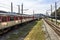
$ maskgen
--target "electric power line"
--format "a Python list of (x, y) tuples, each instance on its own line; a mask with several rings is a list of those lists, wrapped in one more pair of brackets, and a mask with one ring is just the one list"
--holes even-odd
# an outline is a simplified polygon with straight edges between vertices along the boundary
[(1, 7), (6, 9), (10, 9), (10, 8), (2, 6), (0, 6)]

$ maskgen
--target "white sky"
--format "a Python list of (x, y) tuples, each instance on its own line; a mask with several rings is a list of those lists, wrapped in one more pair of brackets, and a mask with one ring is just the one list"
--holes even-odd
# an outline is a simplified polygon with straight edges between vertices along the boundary
[[(14, 6), (14, 12), (19, 12), (17, 11), (18, 9), (17, 5), (20, 5), (21, 6), (22, 2), (24, 6), (24, 9), (29, 9), (28, 11), (24, 11), (25, 14), (33, 14), (32, 12), (33, 12), (34, 9), (35, 13), (42, 13), (45, 14), (46, 10), (49, 10), (50, 9), (50, 5), (53, 4), (53, 6), (54, 6), (54, 2), (60, 1), (59, 0), (0, 0), (0, 10), (4, 10), (4, 11), (10, 11), (10, 3), (13, 2), (13, 6)], [(58, 3), (59, 5), (60, 3)], [(60, 6), (59, 7), (60, 7)], [(21, 8), (21, 7), (20, 7)], [(54, 7), (53, 8), (54, 8)]]

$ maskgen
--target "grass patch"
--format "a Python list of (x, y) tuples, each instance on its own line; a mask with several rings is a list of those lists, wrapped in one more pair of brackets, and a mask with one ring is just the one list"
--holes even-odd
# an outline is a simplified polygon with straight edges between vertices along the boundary
[(41, 21), (37, 21), (37, 23), (30, 32), (26, 37), (24, 40), (45, 40), (44, 32), (42, 31), (42, 27), (41, 27), (43, 22)]
[(30, 23), (29, 23), (26, 25), (22, 27), (22, 26), (18, 29), (18, 33), (17, 34), (13, 33), (10, 35), (9, 34), (9, 38), (6, 39), (9, 40), (20, 40), (18, 39), (22, 37), (25, 38), (26, 36), (36, 24), (38, 22), (34, 21)]
[(12, 34), (11, 33), (10, 38), (6, 39), (9, 40), (18, 40), (18, 37), (20, 37), (16, 34)]

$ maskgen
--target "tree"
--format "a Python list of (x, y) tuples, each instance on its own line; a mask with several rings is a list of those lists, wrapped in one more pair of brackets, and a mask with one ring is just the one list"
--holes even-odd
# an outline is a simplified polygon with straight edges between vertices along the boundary
[[(60, 19), (60, 7), (56, 10), (57, 12), (57, 19)], [(55, 12), (56, 11), (52, 12), (51, 16), (53, 17), (51, 18), (55, 18)]]

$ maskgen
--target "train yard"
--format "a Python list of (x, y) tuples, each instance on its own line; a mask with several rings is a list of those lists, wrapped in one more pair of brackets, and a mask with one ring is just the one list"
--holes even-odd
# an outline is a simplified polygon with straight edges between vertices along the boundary
[[(14, 29), (7, 33), (3, 35), (2, 34), (2, 38), (0, 35), (0, 40), (18, 40), (18, 38), (21, 39), (23, 38), (24, 40), (24, 37), (28, 34), (31, 29), (32, 27), (33, 29), (33, 26), (37, 23), (35, 21), (33, 21), (31, 22), (27, 23), (29, 24), (25, 23), (24, 23), (16, 26), (19, 28), (15, 29)], [(31, 24), (32, 24), (32, 25), (31, 26)]]
[(0, 40), (60, 40), (60, 5), (59, 7), (60, 3), (60, 0), (40, 0), (42, 1), (38, 0), (0, 0)]
[[(40, 37), (41, 39), (44, 39), (44, 32), (40, 31), (41, 29), (38, 25), (40, 25), (41, 24), (42, 27), (42, 25), (41, 22), (38, 21), (33, 21), (27, 24), (25, 23), (25, 25), (23, 25), (22, 26), (21, 25), (19, 26), (21, 28), (16, 29), (8, 33), (6, 35), (4, 35), (2, 37), (0, 37), (1, 40), (24, 40), (25, 39), (26, 40), (27, 37), (26, 36), (29, 35), (30, 31), (34, 30), (35, 28), (36, 30), (33, 32), (33, 35), (35, 31), (38, 31), (39, 32), (40, 31), (41, 33), (43, 33), (42, 35), (43, 35), (43, 36), (41, 36), (39, 37), (39, 35), (41, 35), (41, 34), (39, 34), (36, 32), (36, 34), (38, 34), (38, 36), (36, 35), (35, 37), (38, 37), (37, 39), (39, 39), (40, 40)], [(32, 35), (33, 38), (34, 36)], [(40, 29), (38, 29), (39, 27)], [(33, 27), (36, 26), (36, 27)], [(38, 27), (37, 26), (38, 26)], [(37, 29), (36, 29), (37, 28)], [(38, 30), (37, 29), (38, 29)], [(26, 38), (25, 37), (26, 37)]]
[(4, 13), (6, 14), (3, 13), (1, 14), (0, 15), (0, 35), (1, 35), (7, 32), (8, 31), (9, 31), (13, 28), (15, 28), (13, 27), (19, 24), (20, 24), (31, 21), (36, 20), (36, 17), (34, 17), (30, 15), (21, 15), (23, 16), (16, 14), (12, 14), (14, 15), (10, 14)]
[[(3, 35), (0, 34), (0, 38), (1, 40), (9, 40), (10, 39), (10, 40), (15, 40), (15, 38), (16, 38), (16, 40), (18, 40), (20, 38), (21, 40), (24, 40), (24, 39), (27, 40), (28, 37), (27, 35), (30, 35), (31, 36), (29, 33), (30, 33), (31, 30), (32, 30), (33, 27), (31, 29), (30, 28), (29, 26), (25, 27), (25, 25), (30, 25), (30, 26), (36, 25), (36, 20), (31, 20), (31, 21), (25, 22), (21, 24), (19, 24), (14, 26), (12, 26), (12, 28), (9, 31), (6, 31), (6, 33), (3, 33)], [(43, 30), (44, 31), (44, 34), (42, 36), (44, 35), (45, 36), (45, 40), (57, 40), (57, 39), (60, 40), (60, 27), (53, 22), (52, 22), (50, 20), (47, 19), (41, 19), (44, 22), (42, 23), (42, 27), (44, 24), (45, 30)], [(11, 35), (11, 31), (13, 36), (10, 36)], [(26, 27), (27, 29), (25, 29)], [(16, 30), (18, 30), (17, 32)], [(6, 37), (4, 37), (5, 35)], [(18, 38), (16, 38), (17, 36)], [(20, 32), (19, 32), (20, 29)], [(27, 30), (30, 30), (30, 31)], [(33, 33), (34, 34), (35, 32)], [(30, 24), (31, 23), (31, 25)], [(47, 25), (49, 25), (47, 26)], [(49, 30), (49, 29), (51, 29)], [(16, 35), (16, 34), (18, 34)], [(14, 37), (14, 36), (16, 36)], [(25, 38), (25, 37), (27, 37)], [(38, 21), (38, 20), (37, 20)], [(43, 20), (44, 20), (44, 21)], [(33, 23), (34, 23), (34, 24)], [(33, 24), (33, 25), (32, 25)], [(23, 27), (24, 26), (24, 27)], [(46, 27), (45, 26), (46, 26)], [(9, 28), (8, 28), (9, 29)], [(42, 29), (42, 28), (41, 28)], [(37, 30), (38, 30), (38, 29)], [(14, 31), (15, 30), (15, 31)], [(22, 30), (23, 30), (23, 31)], [(25, 30), (26, 30), (26, 31)], [(25, 31), (25, 32), (24, 32)], [(23, 33), (22, 32), (23, 32)], [(38, 34), (39, 35), (39, 34)], [(19, 36), (20, 35), (20, 36)], [(25, 36), (24, 36), (25, 35)], [(23, 37), (22, 37), (23, 36)], [(34, 36), (35, 37), (35, 36)], [(39, 37), (38, 38), (39, 38)], [(37, 38), (36, 38), (37, 39)], [(40, 39), (39, 40), (40, 40)]]
[[(0, 37), (2, 37), (2, 39), (1, 40), (5, 40), (5, 38), (4, 35), (7, 35), (7, 34), (9, 35), (10, 34), (10, 31), (13, 31), (14, 29), (22, 28), (22, 30), (24, 30), (24, 31), (26, 30), (26, 31), (29, 31), (27, 29), (29, 29), (29, 26), (27, 27), (27, 29), (24, 29), (22, 28), (23, 25), (25, 26), (24, 24), (28, 24), (28, 23), (33, 22), (34, 23), (35, 21), (38, 21), (39, 24), (40, 21), (39, 20), (45, 20), (41, 22), (44, 22), (45, 21), (46, 23), (45, 24), (49, 25), (49, 27), (48, 26), (44, 25), (44, 23), (42, 23), (42, 25), (41, 26), (44, 25), (44, 27), (47, 29), (47, 27), (48, 27), (48, 29), (49, 29), (49, 27), (51, 28), (50, 32), (52, 35), (49, 34), (49, 32), (47, 33), (49, 37), (50, 40), (53, 40), (50, 38), (50, 36), (52, 36), (53, 35), (54, 39), (57, 40), (57, 39), (60, 40), (59, 36), (60, 37), (60, 27), (53, 22), (51, 22), (51, 20), (48, 19), (48, 18), (44, 18), (44, 16), (38, 17), (38, 16), (34, 16), (34, 15), (26, 15), (26, 14), (22, 14), (22, 15), (20, 14), (19, 16), (18, 14), (13, 14), (13, 15), (8, 13), (8, 14), (6, 13), (4, 14), (2, 13), (2, 14), (0, 14)], [(35, 36), (39, 38), (36, 38), (36, 40), (38, 39), (39, 40), (41, 39), (42, 40), (46, 39), (44, 38), (44, 36), (47, 36), (45, 31), (45, 34), (43, 33), (43, 34), (41, 34), (41, 38), (39, 39), (40, 36), (37, 36), (40, 35), (40, 32), (39, 31), (41, 31), (42, 30), (44, 32), (44, 30), (42, 30), (42, 28), (40, 27), (41, 29), (38, 30), (38, 28), (37, 28), (37, 30), (35, 29), (35, 31), (33, 31), (33, 34), (32, 33), (30, 33), (30, 31), (28, 33), (27, 32), (26, 33), (22, 33), (22, 31), (20, 32), (19, 33), (15, 31), (15, 33), (18, 33), (17, 35), (14, 34), (12, 34), (13, 36), (11, 36), (10, 38), (8, 38), (8, 40), (10, 39), (15, 40), (15, 37), (18, 37), (19, 38), (21, 36), (21, 34), (23, 34), (22, 36), (24, 36), (25, 35), (25, 37), (22, 39), (21, 40), (24, 40), (24, 39), (26, 36), (28, 37), (27, 35), (28, 35), (28, 33), (30, 33), (29, 35), (32, 36), (33, 35), (34, 36), (34, 38), (32, 37), (35, 40), (34, 38), (35, 38)], [(56, 36), (54, 36), (54, 34), (57, 34), (57, 37)], [(35, 31), (36, 31), (36, 33), (37, 35), (35, 35)], [(49, 30), (46, 30), (46, 31), (49, 31)], [(52, 33), (51, 33), (51, 30), (52, 30)], [(25, 39), (25, 40), (28, 40), (28, 39)], [(32, 40), (32, 39), (29, 39), (29, 40)], [(32, 24), (30, 26), (32, 25), (34, 27)], [(52, 34), (53, 32), (54, 34)], [(22, 26), (20, 27), (20, 26)], [(38, 30), (38, 32), (37, 31)], [(16, 36), (14, 37), (14, 36)], [(11, 37), (13, 37), (11, 38)], [(36, 24), (35, 25), (36, 25)], [(38, 26), (37, 27), (38, 27)], [(45, 26), (46, 26), (46, 27)], [(24, 28), (25, 28), (25, 27)], [(31, 29), (32, 30), (32, 29)], [(39, 32), (39, 33), (38, 33)], [(8, 34), (9, 33), (9, 34)], [(20, 34), (21, 33), (21, 34)], [(33, 35), (34, 34), (34, 35)], [(50, 35), (50, 36), (49, 35)], [(42, 36), (43, 36), (43, 37)], [(58, 38), (57, 37), (58, 37)], [(41, 38), (42, 38), (42, 39)], [(44, 38), (44, 39), (43, 39)], [(55, 38), (56, 38), (56, 39)], [(17, 39), (16, 40), (17, 40)]]
[(60, 27), (59, 27), (50, 21), (46, 20), (45, 20), (51, 27), (58, 35), (59, 37), (60, 35)]
[[(60, 27), (55, 24), (56, 23), (49, 21), (51, 20), (44, 19), (46, 23), (50, 26), (57, 35), (59, 37), (55, 40), (59, 39), (57, 40), (60, 40)], [(54, 34), (53, 31), (52, 34)]]

